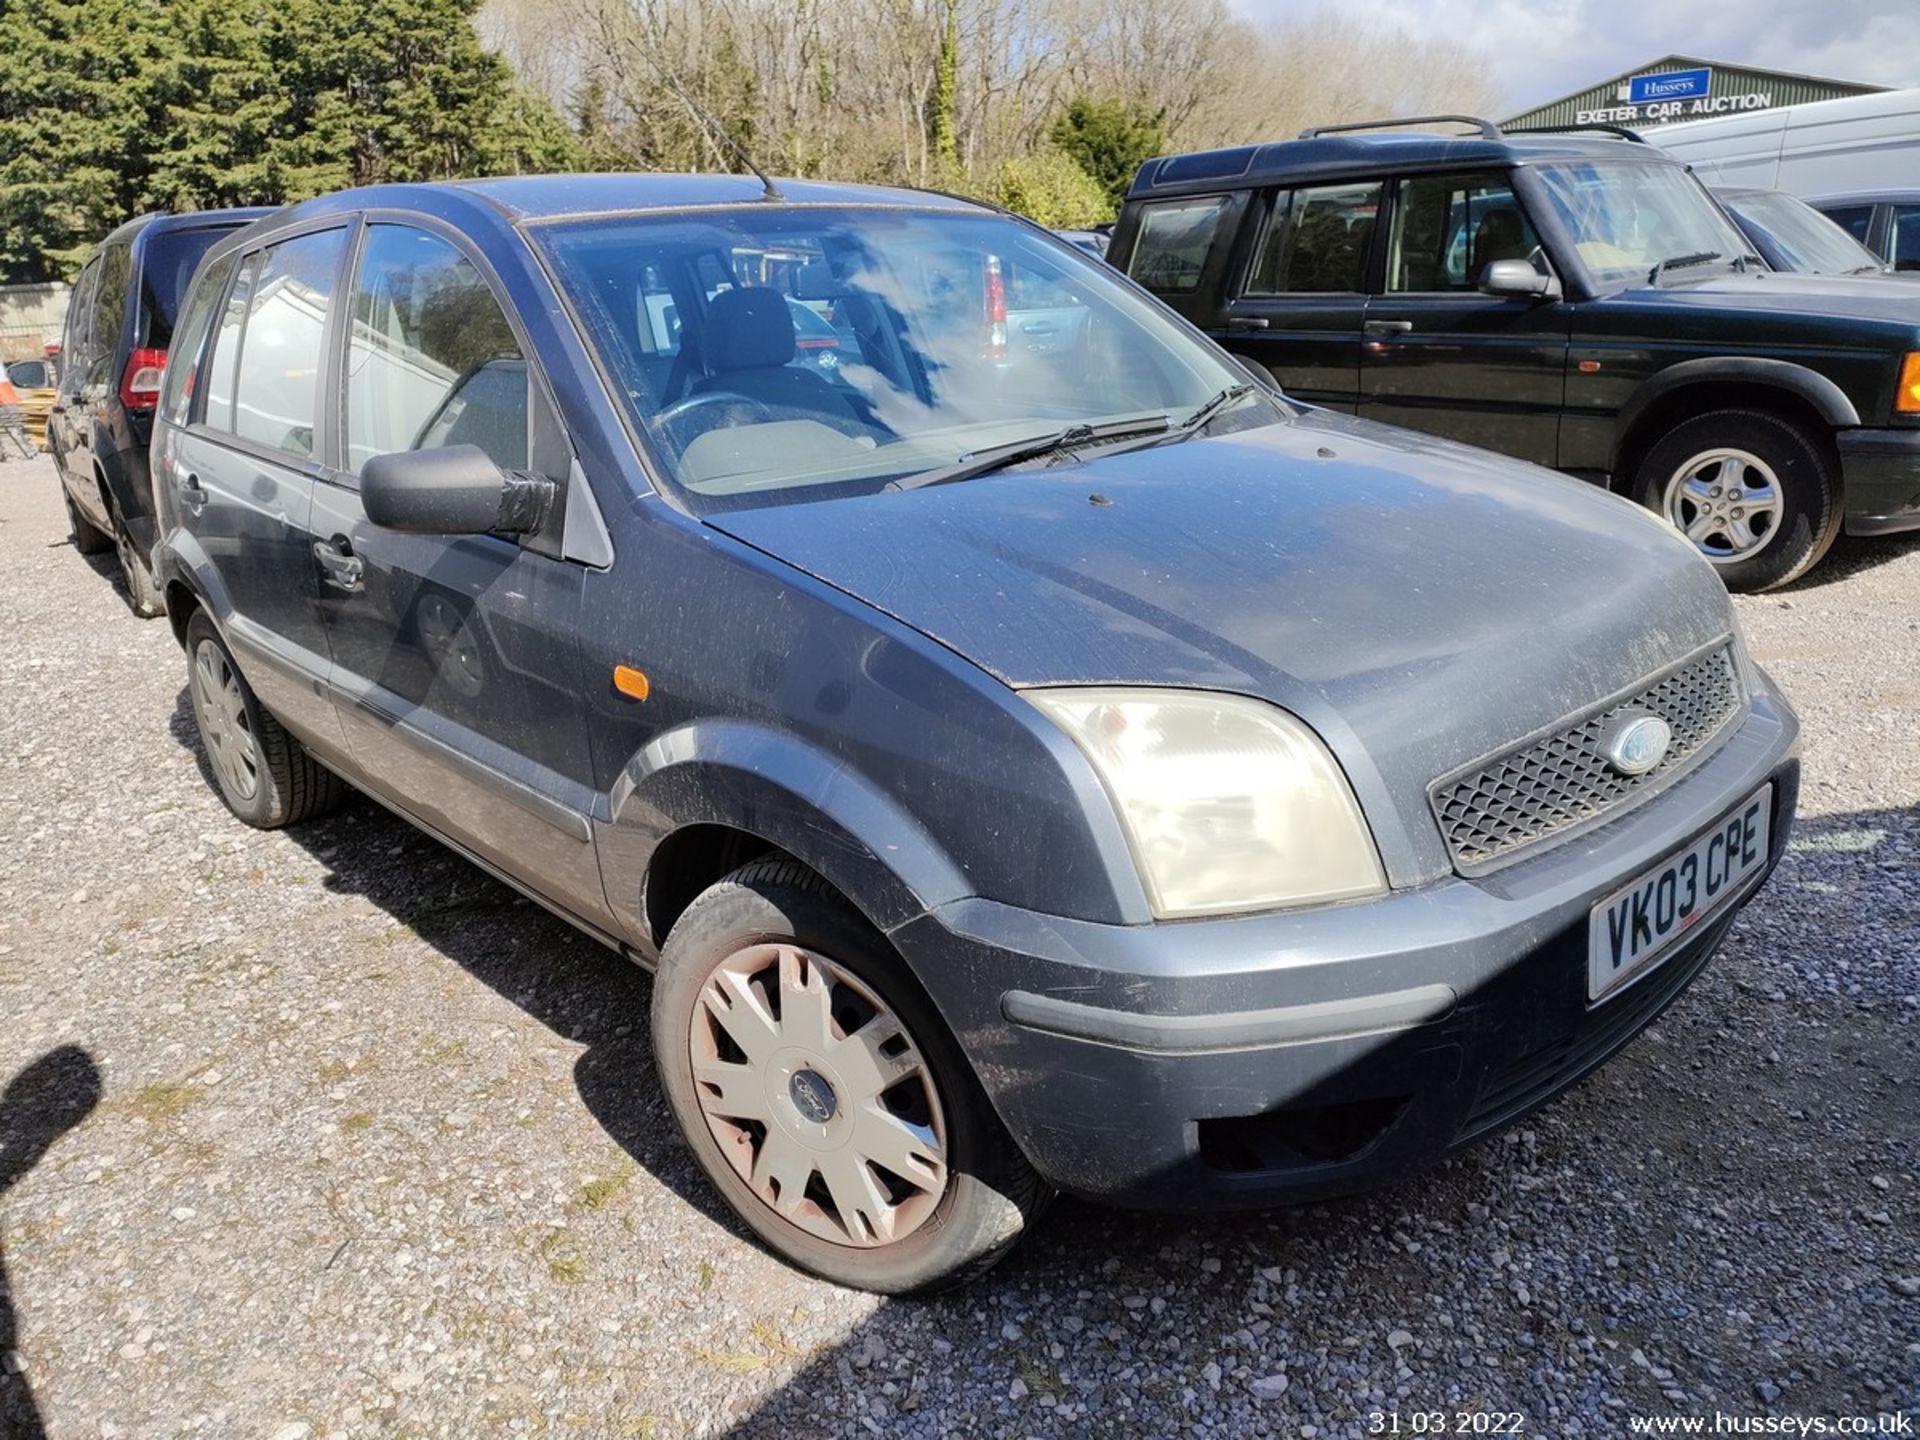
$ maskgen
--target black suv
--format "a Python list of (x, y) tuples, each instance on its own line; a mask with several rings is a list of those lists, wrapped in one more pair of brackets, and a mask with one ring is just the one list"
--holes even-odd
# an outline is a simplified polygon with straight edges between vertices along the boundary
[(1376, 124), (1309, 130), (1296, 140), (1152, 160), (1137, 173), (1116, 230), (1109, 260), (1245, 358), (1268, 368), (1294, 398), (1484, 446), (1603, 483), (1666, 516), (1715, 564), (1731, 589), (1758, 590), (1789, 582), (1815, 564), (1840, 530), (1871, 535), (1920, 527), (1920, 302), (1875, 281), (1773, 273), (1681, 162), (1625, 134), (1511, 133), (1469, 117), (1426, 117), (1393, 125), (1463, 122), (1474, 134), (1351, 134)]
[(59, 468), (74, 546), (84, 555), (116, 549), (131, 605), (144, 618), (160, 614), (162, 603), (147, 559), (156, 538), (148, 456), (153, 414), (179, 302), (203, 254), (223, 235), (270, 212), (265, 208), (134, 218), (111, 233), (83, 268), (69, 300), (58, 387), (47, 421), (47, 445)]

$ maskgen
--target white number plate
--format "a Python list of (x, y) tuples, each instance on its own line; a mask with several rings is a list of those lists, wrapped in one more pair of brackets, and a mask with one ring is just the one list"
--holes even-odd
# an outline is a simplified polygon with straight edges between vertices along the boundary
[(1590, 917), (1588, 996), (1591, 1002), (1600, 998), (1648, 972), (1685, 935), (1740, 891), (1746, 879), (1765, 865), (1768, 853), (1772, 787), (1769, 783), (1683, 850), (1675, 853), (1593, 907)]

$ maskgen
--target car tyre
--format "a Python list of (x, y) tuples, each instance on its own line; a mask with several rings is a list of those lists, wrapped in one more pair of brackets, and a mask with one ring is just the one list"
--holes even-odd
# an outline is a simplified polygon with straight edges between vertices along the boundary
[(142, 618), (155, 618), (164, 612), (164, 600), (144, 559), (140, 556), (125, 522), (116, 509), (110, 513), (113, 521), (113, 541), (130, 606), (134, 614)]
[(272, 829), (316, 817), (336, 807), (344, 793), (344, 782), (313, 759), (300, 742), (260, 705), (206, 612), (195, 610), (186, 629), (189, 696), (207, 764), (222, 800), (238, 819), (255, 828)]
[(114, 546), (113, 538), (101, 530), (85, 517), (76, 504), (71, 494), (62, 484), (62, 496), (70, 529), (70, 539), (79, 554), (89, 556), (104, 553)]
[(1636, 473), (1633, 498), (1673, 523), (1713, 563), (1730, 591), (1750, 593), (1782, 586), (1806, 573), (1829, 549), (1841, 527), (1843, 513), (1833, 464), (1815, 439), (1794, 422), (1756, 410), (1726, 409), (1703, 414), (1674, 427), (1651, 448)]
[(761, 860), (741, 868), (698, 896), (670, 930), (657, 973), (651, 1014), (654, 1055), (664, 1093), (697, 1160), (725, 1201), (758, 1238), (789, 1262), (842, 1285), (886, 1294), (923, 1293), (963, 1284), (1004, 1257), (1051, 1195), (1008, 1135), (947, 1027), (885, 938), (814, 873), (792, 860)]

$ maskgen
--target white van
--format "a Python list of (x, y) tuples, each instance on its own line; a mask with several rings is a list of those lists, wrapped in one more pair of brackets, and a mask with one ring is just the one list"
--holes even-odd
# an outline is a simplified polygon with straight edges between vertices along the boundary
[(1710, 185), (1735, 185), (1779, 189), (1805, 197), (1869, 189), (1920, 188), (1920, 91), (1917, 87), (1646, 128), (1640, 133), (1685, 161)]

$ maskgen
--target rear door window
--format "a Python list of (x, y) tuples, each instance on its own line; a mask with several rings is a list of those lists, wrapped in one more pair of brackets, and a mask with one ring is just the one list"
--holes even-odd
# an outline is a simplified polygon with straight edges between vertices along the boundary
[(1474, 175), (1424, 176), (1401, 181), (1397, 197), (1389, 252), (1387, 290), (1408, 293), (1476, 291), (1486, 265), (1506, 258), (1540, 264), (1539, 243), (1504, 174), (1492, 172)]
[(70, 295), (60, 362), (61, 374), (68, 379), (70, 389), (84, 379), (90, 355), (90, 332), (101, 261), (96, 257), (83, 270)]
[(240, 437), (305, 459), (314, 453), (326, 324), (348, 231), (340, 228), (298, 236), (266, 249), (249, 297), (240, 350), (233, 414), (233, 432)]
[(1228, 204), (1227, 197), (1214, 196), (1144, 205), (1127, 273), (1146, 289), (1161, 294), (1189, 293), (1196, 290)]
[(1380, 182), (1302, 188), (1277, 194), (1249, 290), (1254, 293), (1356, 293), (1364, 290), (1367, 261), (1382, 191)]
[(1889, 257), (1895, 271), (1920, 271), (1920, 205), (1898, 205), (1893, 208)]
[[(480, 270), (449, 241), (409, 226), (371, 225), (353, 301), (352, 329), (348, 343), (346, 465), (354, 475), (375, 455), (463, 444), (477, 445), (503, 470), (529, 469), (529, 371), (510, 323)], [(668, 319), (642, 298), (647, 330), (658, 340)]]

